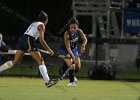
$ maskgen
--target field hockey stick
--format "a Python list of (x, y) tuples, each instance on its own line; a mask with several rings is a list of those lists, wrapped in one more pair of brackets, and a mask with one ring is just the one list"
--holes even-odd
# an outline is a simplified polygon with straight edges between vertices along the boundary
[[(76, 63), (75, 61), (75, 63), (73, 62), (63, 74), (63, 75), (59, 77), (58, 81), (61, 80), (63, 80), (66, 76), (66, 74), (67, 76), (70, 69), (71, 69), (72, 65)], [(79, 55), (80, 56), (75, 56), (78, 57), (82, 56), (81, 55), (81, 52)]]
[[(70, 59), (72, 58), (61, 54), (54, 54), (53, 57), (55, 57), (65, 59)], [(41, 49), (38, 50), (41, 52), (47, 54), (49, 54), (49, 52)]]
[(68, 76), (68, 73), (72, 66), (69, 66), (71, 67), (67, 67), (69, 68), (64, 72), (62, 76), (59, 77), (56, 81), (56, 83), (60, 81), (61, 80), (62, 81), (66, 76), (67, 74)]
[(62, 76), (59, 77), (59, 80), (63, 80), (68, 74), (68, 73), (71, 68), (71, 64), (69, 68), (68, 66), (68, 69), (64, 72)]
[[(74, 63), (73, 62), (63, 74), (64, 75), (60, 76), (56, 81), (55, 79), (55, 83), (57, 83), (61, 80), (62, 81), (66, 76), (67, 74), (68, 76), (68, 73)], [(81, 54), (78, 56), (77, 56), (78, 58)]]
[(64, 79), (68, 74), (68, 73), (71, 68), (73, 64), (74, 64), (76, 63), (72, 63), (68, 68), (63, 74), (63, 75), (59, 77), (56, 81), (57, 82)]

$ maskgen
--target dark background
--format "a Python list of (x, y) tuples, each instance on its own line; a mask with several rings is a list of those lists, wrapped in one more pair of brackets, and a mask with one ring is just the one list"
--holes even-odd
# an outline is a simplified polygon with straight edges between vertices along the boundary
[[(43, 10), (43, 11), (47, 12), (47, 13), (49, 17), (49, 22), (46, 26), (46, 29), (48, 33), (50, 33), (54, 35), (59, 35), (57, 34), (61, 29), (69, 20), (73, 15), (73, 12), (71, 8), (72, 2), (72, 0), (0, 0), (0, 34), (1, 32), (4, 36), (5, 37), (9, 36), (9, 35), (13, 37), (14, 36), (20, 36), (25, 32), (27, 27), (29, 26), (30, 22), (28, 22), (24, 20), (20, 17), (17, 17), (17, 13), (22, 16), (31, 21), (31, 22), (37, 19), (38, 14)], [(92, 27), (91, 25), (92, 23), (91, 16), (79, 16), (78, 19), (80, 24), (80, 28), (85, 32), (83, 33), (90, 34), (91, 32)], [(135, 2), (137, 2), (140, 0), (133, 0), (134, 3), (130, 2), (131, 5), (128, 6), (131, 8), (136, 7)], [(116, 14), (119, 15), (117, 19), (121, 19), (121, 14)], [(11, 14), (9, 10), (13, 10), (14, 12), (12, 13)], [(8, 12), (7, 10), (5, 11), (4, 9), (8, 9)], [(5, 40), (7, 40), (6, 37)], [(130, 0), (125, 0), (128, 1)]]
[[(68, 21), (72, 16), (72, 9), (71, 11), (72, 0), (0, 0), (1, 4), (1, 6), (5, 5), (6, 7), (10, 8), (16, 12), (23, 16), (29, 20), (32, 21), (36, 20), (37, 17), (40, 12), (41, 11), (46, 11), (49, 17), (49, 22), (47, 26), (46, 27), (47, 30), (54, 34), (55, 34), (60, 31), (60, 30)], [(0, 10), (0, 32), (4, 34), (2, 35), (18, 35), (16, 36), (23, 34), (26, 29), (30, 23), (29, 23), (25, 21), (20, 18), (18, 18), (12, 14), (10, 14), (1, 9)]]

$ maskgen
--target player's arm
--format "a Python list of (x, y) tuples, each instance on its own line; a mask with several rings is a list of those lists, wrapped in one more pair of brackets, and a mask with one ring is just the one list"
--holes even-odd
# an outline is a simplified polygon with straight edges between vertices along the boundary
[(87, 39), (85, 35), (81, 29), (79, 29), (79, 36), (81, 37), (82, 41), (82, 43), (80, 51), (82, 53), (84, 53), (87, 42)]
[(65, 45), (67, 50), (70, 55), (73, 55), (70, 45), (70, 43), (69, 36), (67, 32), (66, 31), (64, 35), (64, 39)]
[(49, 52), (52, 56), (54, 53), (49, 47), (45, 41), (44, 38), (45, 26), (42, 24), (41, 24), (37, 27), (39, 31), (39, 41), (42, 47), (47, 51), (49, 51)]
[(73, 54), (71, 49), (70, 44), (69, 36), (67, 32), (65, 32), (64, 36), (64, 40), (66, 48), (70, 56), (71, 56), (74, 61), (75, 59), (75, 58)]

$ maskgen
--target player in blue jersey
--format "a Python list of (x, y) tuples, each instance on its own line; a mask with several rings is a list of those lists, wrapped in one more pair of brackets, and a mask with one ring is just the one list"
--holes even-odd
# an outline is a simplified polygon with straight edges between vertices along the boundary
[[(0, 51), (5, 51), (3, 50), (7, 47), (5, 42), (3, 41), (3, 37), (1, 33), (0, 34)], [(0, 53), (0, 61), (2, 59), (2, 55)]]
[(48, 15), (43, 11), (42, 10), (38, 17), (37, 21), (36, 21), (32, 23), (31, 24), (23, 35), (20, 39), (19, 42), (18, 42), (16, 47), (17, 51), (15, 55), (14, 60), (10, 61), (7, 62), (0, 66), (0, 74), (3, 71), (12, 67), (19, 62), (19, 60), (23, 57), (25, 52), (29, 52), (32, 57), (37, 63), (39, 65), (39, 69), (41, 74), (42, 75), (44, 80), (47, 87), (49, 87), (55, 84), (55, 81), (51, 81), (48, 75), (46, 67), (44, 63), (44, 61), (40, 53), (40, 51), (38, 51), (38, 49), (36, 45), (36, 39), (39, 39), (39, 41), (41, 45), (44, 49), (50, 53), (50, 55), (53, 55), (54, 53), (49, 47), (45, 41), (44, 38), (45, 26), (48, 22)]
[(82, 39), (82, 44), (80, 49), (80, 53), (84, 53), (85, 52), (85, 48), (87, 43), (87, 39), (85, 35), (81, 29), (79, 28), (79, 24), (78, 20), (74, 17), (68, 22), (67, 26), (68, 24), (68, 29), (64, 34), (64, 42), (63, 42), (59, 51), (59, 53), (67, 56), (70, 56), (71, 57), (70, 61), (69, 59), (64, 59), (64, 60), (69, 67), (71, 67), (71, 69), (69, 71), (69, 76), (70, 82), (68, 84), (69, 87), (75, 87), (76, 85), (74, 81), (74, 79), (75, 77), (76, 79), (75, 74), (80, 70), (81, 64), (79, 56), (79, 52), (78, 49), (77, 44), (79, 37)]
[(0, 34), (0, 50), (2, 50), (5, 46), (6, 48), (6, 44), (3, 40), (3, 37), (1, 33)]

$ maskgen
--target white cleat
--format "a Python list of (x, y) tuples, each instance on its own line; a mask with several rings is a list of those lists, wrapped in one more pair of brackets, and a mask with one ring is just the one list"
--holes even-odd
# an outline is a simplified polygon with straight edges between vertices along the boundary
[(72, 83), (68, 83), (68, 87), (76, 87), (76, 86), (75, 82), (70, 82)]
[(77, 81), (78, 81), (76, 77), (74, 77), (74, 82), (77, 83)]

